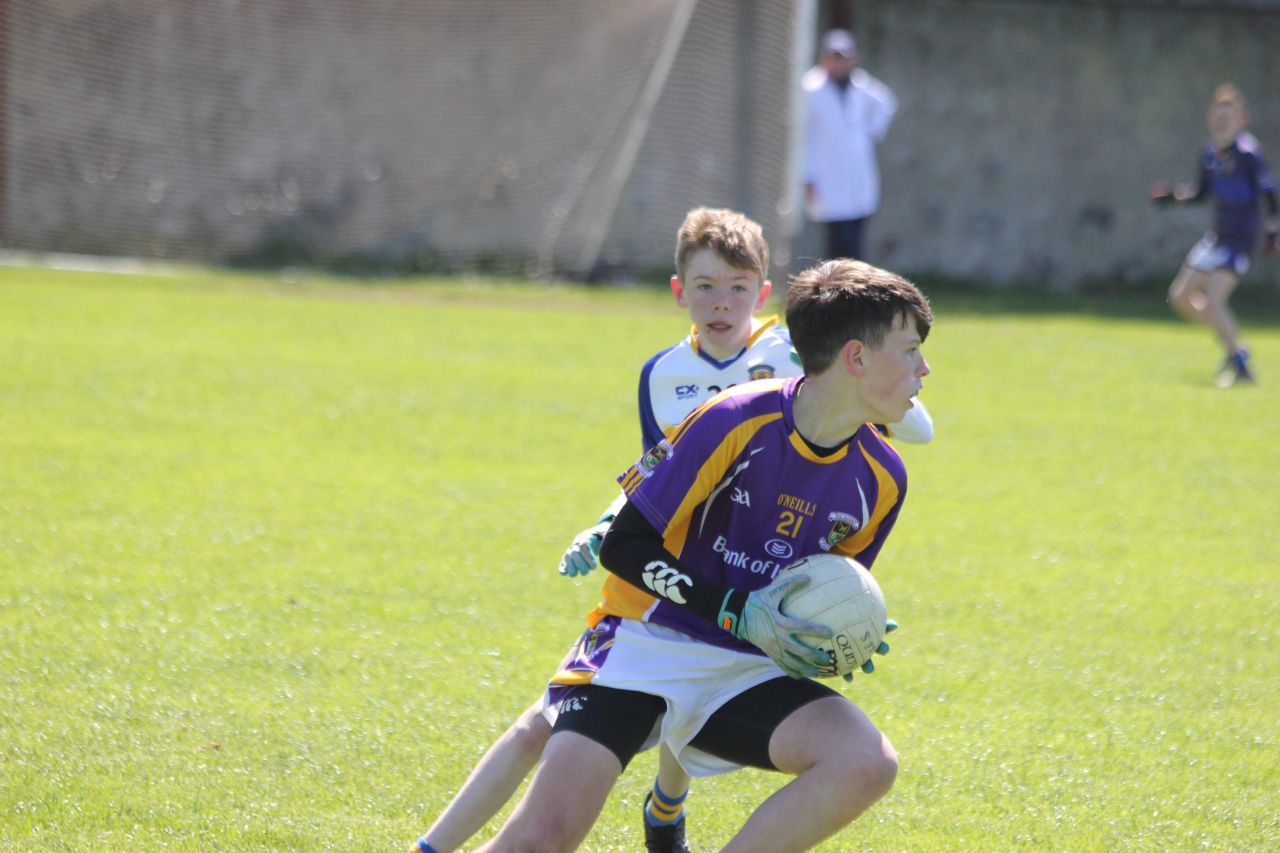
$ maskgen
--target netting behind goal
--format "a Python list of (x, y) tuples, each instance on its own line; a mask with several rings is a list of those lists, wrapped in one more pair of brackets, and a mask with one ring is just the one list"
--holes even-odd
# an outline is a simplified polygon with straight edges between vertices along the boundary
[(3, 215), (0, 237), (6, 248), (271, 264), (363, 262), (400, 269), (459, 266), (580, 275), (615, 267), (633, 271), (669, 267), (673, 233), (686, 208), (700, 204), (737, 206), (759, 219), (779, 244), (786, 198), (793, 89), (794, 4), (724, 0), (452, 0), (201, 0), (10, 0), (0, 6)]

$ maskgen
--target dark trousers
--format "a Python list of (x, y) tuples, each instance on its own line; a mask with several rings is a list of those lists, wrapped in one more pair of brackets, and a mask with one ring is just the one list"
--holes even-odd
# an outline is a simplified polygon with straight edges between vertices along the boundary
[(863, 241), (864, 227), (869, 217), (864, 217), (856, 219), (826, 222), (826, 238), (827, 259), (843, 258), (858, 259), (863, 259)]

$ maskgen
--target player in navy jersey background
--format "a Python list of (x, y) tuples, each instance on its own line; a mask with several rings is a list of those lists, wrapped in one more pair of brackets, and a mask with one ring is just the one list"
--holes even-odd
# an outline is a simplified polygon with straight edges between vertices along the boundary
[(1268, 212), (1265, 224), (1267, 252), (1276, 252), (1278, 227), (1276, 185), (1261, 155), (1259, 142), (1244, 129), (1248, 121), (1244, 98), (1236, 87), (1226, 83), (1216, 89), (1206, 117), (1212, 139), (1201, 154), (1196, 184), (1155, 184), (1151, 190), (1152, 201), (1162, 204), (1196, 203), (1212, 198), (1215, 202), (1213, 227), (1190, 252), (1168, 292), (1169, 303), (1183, 318), (1212, 327), (1225, 348), (1225, 358), (1215, 380), (1222, 387), (1254, 380), (1248, 351), (1239, 338), (1238, 325), (1228, 301), (1241, 276), (1247, 272), (1262, 226), (1258, 202), (1264, 201)]

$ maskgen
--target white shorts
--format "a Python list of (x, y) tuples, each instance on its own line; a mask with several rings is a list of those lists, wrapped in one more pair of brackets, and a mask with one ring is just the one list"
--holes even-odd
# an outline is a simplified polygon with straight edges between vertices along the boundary
[(753, 687), (786, 674), (769, 658), (710, 645), (670, 628), (622, 618), (608, 641), (585, 651), (593, 659), (589, 676), (579, 667), (576, 680), (567, 664), (584, 658), (584, 645), (594, 632), (588, 631), (570, 653), (543, 699), (543, 715), (553, 726), (558, 713), (557, 678), (563, 684), (575, 682), (641, 692), (664, 698), (667, 708), (642, 748), (649, 749), (660, 741), (666, 744), (690, 776), (709, 776), (738, 769), (742, 766), (711, 755), (688, 745), (714, 712), (732, 698)]
[(1250, 266), (1250, 259), (1248, 253), (1218, 243), (1214, 234), (1208, 234), (1190, 250), (1186, 258), (1186, 263), (1189, 267), (1205, 273), (1211, 273), (1219, 269), (1230, 269), (1242, 276), (1247, 272)]

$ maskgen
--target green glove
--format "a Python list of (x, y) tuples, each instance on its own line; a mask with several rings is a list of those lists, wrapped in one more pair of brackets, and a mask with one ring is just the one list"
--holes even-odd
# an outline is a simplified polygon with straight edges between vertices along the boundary
[(817, 623), (788, 616), (782, 611), (788, 600), (810, 583), (808, 574), (799, 573), (746, 595), (732, 588), (726, 596), (717, 621), (723, 629), (761, 649), (785, 672), (793, 678), (814, 677), (830, 663), (827, 653), (799, 639), (801, 635), (823, 641), (832, 637), (832, 630)]
[(562, 557), (558, 569), (559, 574), (569, 577), (587, 574), (596, 567), (603, 539), (612, 521), (612, 516), (581, 532), (576, 536)]
[[(886, 655), (890, 651), (890, 647), (886, 642), (882, 641), (875, 650), (873, 654)], [(869, 674), (873, 673), (875, 669), (873, 662), (869, 658), (861, 667), (863, 672)], [(885, 631), (886, 635), (899, 627), (897, 622), (891, 619), (887, 619)], [(853, 681), (853, 673), (846, 673), (842, 676), (847, 683)]]

